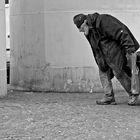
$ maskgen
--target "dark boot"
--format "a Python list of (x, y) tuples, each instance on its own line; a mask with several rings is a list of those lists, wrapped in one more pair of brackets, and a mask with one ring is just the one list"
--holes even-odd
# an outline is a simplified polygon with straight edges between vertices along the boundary
[(103, 99), (99, 100), (98, 100), (95, 102), (99, 105), (116, 105), (117, 104), (114, 97), (104, 97)]
[(134, 106), (134, 104), (135, 106), (137, 102), (139, 97), (139, 94), (132, 94), (134, 95), (130, 95), (129, 98), (128, 105)]

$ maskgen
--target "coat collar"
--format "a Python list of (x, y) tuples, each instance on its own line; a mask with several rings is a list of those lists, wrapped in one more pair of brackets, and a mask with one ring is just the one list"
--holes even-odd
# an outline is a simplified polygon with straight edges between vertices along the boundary
[(96, 21), (99, 15), (98, 13), (93, 13), (95, 14), (88, 14), (87, 17), (87, 22), (90, 28), (96, 28)]

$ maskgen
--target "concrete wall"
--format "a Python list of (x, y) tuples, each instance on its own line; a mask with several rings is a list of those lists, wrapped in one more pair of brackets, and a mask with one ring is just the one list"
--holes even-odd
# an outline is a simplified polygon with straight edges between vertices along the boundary
[(0, 1), (0, 97), (2, 97), (6, 95), (7, 95), (7, 88), (6, 73), (6, 32), (5, 17), (5, 8), (4, 1)]
[[(85, 92), (96, 91), (100, 89), (101, 87), (98, 75), (98, 69), (96, 65), (89, 45), (83, 34), (79, 33), (77, 29), (73, 23), (72, 19), (75, 14), (82, 13), (93, 13), (95, 12), (112, 14), (128, 25), (130, 29), (134, 34), (138, 41), (140, 40), (139, 26), (140, 24), (140, 2), (137, 0), (107, 0), (109, 1), (97, 0), (56, 0), (10, 0), (10, 22), (11, 34), (10, 32), (11, 40), (11, 66), (12, 64), (11, 73), (11, 84), (14, 88), (34, 90), (58, 91), (77, 92)], [(120, 84), (114, 79), (114, 87), (121, 89)]]

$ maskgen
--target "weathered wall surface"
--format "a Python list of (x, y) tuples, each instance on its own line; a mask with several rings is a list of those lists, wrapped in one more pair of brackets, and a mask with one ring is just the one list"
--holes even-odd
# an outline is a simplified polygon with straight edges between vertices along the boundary
[(2, 97), (6, 95), (7, 93), (7, 88), (6, 73), (6, 32), (5, 17), (5, 8), (4, 1), (0, 1), (0, 97)]
[[(54, 0), (10, 0), (10, 25), (11, 33), (10, 31), (11, 39), (11, 85), (15, 88), (35, 90), (57, 91), (78, 92), (78, 91), (83, 92), (96, 91), (100, 89), (101, 87), (98, 75), (98, 69), (96, 65), (89, 45), (83, 34), (79, 33), (77, 29), (73, 23), (72, 19), (75, 14), (82, 13), (93, 13), (95, 12), (112, 14), (128, 25), (130, 29), (134, 34), (138, 41), (140, 40), (139, 26), (140, 24), (140, 2), (137, 0), (110, 0), (106, 1), (100, 0), (58, 0), (60, 1)], [(114, 79), (114, 88), (121, 88), (117, 81)]]

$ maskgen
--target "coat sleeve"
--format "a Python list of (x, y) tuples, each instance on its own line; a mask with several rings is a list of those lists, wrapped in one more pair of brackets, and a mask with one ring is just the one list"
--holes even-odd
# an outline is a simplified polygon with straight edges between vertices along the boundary
[(100, 32), (102, 32), (104, 36), (114, 40), (116, 40), (119, 45), (120, 46), (126, 49), (126, 52), (131, 53), (137, 50), (139, 46), (136, 40), (128, 28), (122, 23), (114, 17), (113, 17), (109, 15), (106, 15), (102, 16), (102, 17), (100, 21), (99, 28)]

